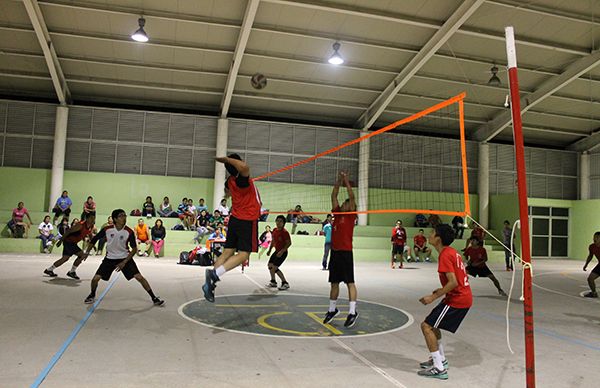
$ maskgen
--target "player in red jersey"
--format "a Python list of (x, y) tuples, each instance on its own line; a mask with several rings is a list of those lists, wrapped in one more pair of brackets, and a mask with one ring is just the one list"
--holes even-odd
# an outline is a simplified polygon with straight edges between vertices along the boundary
[(466, 270), (468, 274), (474, 277), (488, 277), (493, 283), (501, 296), (508, 296), (502, 289), (497, 279), (486, 264), (488, 258), (486, 249), (481, 244), (480, 240), (476, 237), (471, 237), (471, 244), (463, 253), (468, 260)]
[(60, 241), (63, 243), (63, 253), (60, 259), (53, 263), (53, 265), (44, 270), (44, 274), (53, 277), (58, 276), (52, 271), (69, 260), (71, 256), (76, 255), (77, 257), (71, 269), (66, 275), (72, 278), (78, 280), (80, 279), (76, 273), (77, 267), (88, 257), (77, 244), (81, 241), (84, 240), (86, 236), (90, 235), (94, 227), (95, 221), (95, 214), (90, 213), (84, 221), (81, 221), (70, 227), (63, 235)]
[(584, 266), (582, 270), (586, 271), (588, 265), (594, 256), (599, 260), (599, 264), (595, 266), (590, 274), (587, 279), (589, 287), (591, 291), (583, 295), (586, 297), (597, 298), (598, 296), (595, 285), (595, 281), (600, 275), (600, 231), (594, 234), (593, 239), (593, 243), (588, 247), (589, 253)]
[[(346, 173), (340, 172), (339, 176), (335, 184), (331, 195), (332, 205), (332, 212), (335, 212), (332, 229), (332, 249), (329, 267), (329, 281), (331, 285), (330, 292), (330, 305), (323, 322), (325, 324), (329, 323), (339, 312), (336, 306), (339, 293), (339, 282), (345, 282), (348, 288), (349, 300), (349, 313), (344, 324), (345, 327), (351, 327), (355, 324), (359, 314), (356, 310), (357, 292), (354, 279), (354, 271), (352, 245), (353, 231), (357, 217), (357, 214), (343, 214), (346, 212), (352, 212), (356, 211), (356, 206), (354, 194)], [(340, 206), (337, 199), (339, 190), (341, 183), (346, 187), (348, 194), (348, 198)]]
[(224, 185), (232, 197), (232, 208), (229, 220), (225, 248), (215, 263), (213, 269), (205, 269), (205, 282), (202, 288), (207, 301), (214, 302), (214, 291), (216, 284), (225, 273), (248, 260), (250, 253), (258, 251), (258, 220), (260, 216), (261, 202), (259, 194), (250, 176), (250, 167), (236, 154), (232, 154), (227, 157), (217, 157), (216, 161), (224, 163), (229, 175)]
[(425, 262), (430, 262), (431, 249), (427, 245), (427, 239), (424, 235), (424, 230), (420, 228), (418, 234), (413, 237), (414, 245), (414, 257), (417, 262), (419, 261), (419, 255), (421, 252), (426, 254)]
[[(278, 290), (285, 290), (289, 289), (289, 284), (281, 270), (279, 269), (287, 257), (288, 253), (288, 249), (292, 244), (290, 235), (284, 227), (286, 219), (282, 214), (276, 217), (276, 227), (273, 231), (271, 244), (267, 253), (270, 258), (268, 264), (268, 268), (270, 272), (270, 281), (267, 285), (267, 287), (276, 288), (277, 284), (275, 277), (276, 274), (281, 279), (282, 283)], [(274, 253), (271, 256), (271, 249), (275, 249)]]
[(420, 302), (425, 305), (430, 304), (440, 297), (445, 296), (443, 300), (434, 308), (421, 324), (421, 328), (428, 348), (431, 354), (430, 360), (420, 363), (422, 370), (417, 373), (421, 376), (442, 379), (448, 379), (448, 363), (445, 356), (441, 339), (442, 338), (440, 329), (455, 333), (472, 305), (472, 294), (464, 264), (461, 256), (455, 249), (450, 246), (454, 240), (454, 231), (450, 225), (441, 224), (431, 231), (428, 241), (439, 252), (438, 267), (439, 280), (443, 288), (438, 288), (428, 295), (421, 298)]
[[(397, 220), (394, 228), (393, 228), (391, 237), (392, 245), (391, 268), (394, 269), (398, 257), (399, 255), (399, 269), (403, 268), (403, 263), (404, 247), (406, 243), (407, 237), (406, 230), (403, 228), (401, 220)], [(409, 257), (410, 260), (410, 254)]]

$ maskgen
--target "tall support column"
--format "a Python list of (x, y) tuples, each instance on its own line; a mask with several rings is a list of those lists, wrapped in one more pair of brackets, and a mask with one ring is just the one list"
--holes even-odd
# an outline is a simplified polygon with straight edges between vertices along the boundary
[[(369, 152), (370, 139), (367, 139), (359, 142), (359, 146), (358, 193), (358, 211), (364, 211), (368, 210), (368, 193), (369, 171), (369, 161), (370, 157)], [(367, 225), (368, 221), (368, 214), (358, 214), (358, 225)], [(369, 131), (361, 131), (361, 137), (367, 135)]]
[[(219, 206), (220, 202), (224, 195), (225, 171), (224, 164), (215, 161), (214, 183), (213, 196), (213, 209), (215, 209)], [(228, 119), (219, 118), (218, 120), (216, 146), (216, 157), (226, 156), (227, 152), (228, 130)]]
[(580, 188), (579, 199), (584, 200), (590, 199), (590, 157), (589, 152), (585, 151), (580, 154), (579, 159), (579, 190)]
[(50, 213), (57, 199), (61, 196), (63, 190), (64, 164), (66, 150), (67, 128), (69, 108), (65, 105), (59, 105), (56, 110), (55, 130), (54, 137), (53, 154), (51, 176), (49, 206), (48, 210)]
[(479, 143), (478, 152), (479, 157), (478, 164), (478, 185), (479, 207), (479, 223), (486, 228), (489, 228), (489, 200), (490, 202), (489, 193), (489, 143), (483, 142)]

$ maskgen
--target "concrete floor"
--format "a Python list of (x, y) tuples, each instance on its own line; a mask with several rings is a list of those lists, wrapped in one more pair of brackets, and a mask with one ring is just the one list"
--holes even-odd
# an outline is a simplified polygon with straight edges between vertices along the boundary
[[(45, 387), (129, 387), (360, 387), (525, 387), (522, 307), (518, 301), (520, 283), (516, 282), (511, 309), (511, 340), (515, 355), (510, 354), (506, 346), (505, 300), (498, 296), (489, 279), (471, 279), (475, 303), (457, 334), (445, 334), (446, 351), (450, 366), (448, 381), (430, 380), (416, 376), (418, 363), (429, 357), (418, 325), (433, 306), (422, 306), (417, 299), (438, 286), (435, 264), (411, 264), (409, 269), (392, 271), (386, 263), (357, 263), (356, 278), (360, 298), (400, 308), (414, 317), (414, 323), (400, 331), (364, 337), (308, 339), (268, 337), (217, 330), (184, 319), (177, 311), (180, 306), (201, 296), (204, 268), (175, 265), (175, 259), (145, 259), (137, 259), (140, 269), (157, 293), (167, 301), (164, 308), (153, 307), (146, 294), (135, 280), (128, 283), (120, 276), (41, 385)], [(58, 269), (59, 278), (42, 277), (42, 272), (57, 256), (2, 254), (0, 258), (0, 387), (24, 387), (33, 383), (87, 313), (83, 300), (89, 292), (89, 282), (101, 258), (91, 257), (79, 268), (80, 282), (65, 278), (70, 262)], [(539, 387), (595, 387), (600, 379), (600, 301), (579, 297), (586, 284), (581, 261), (539, 261), (534, 264), (534, 305), (536, 324), (536, 354), (537, 382)], [(328, 295), (327, 273), (320, 270), (318, 262), (291, 262), (283, 266), (294, 293)], [(259, 286), (268, 280), (264, 260), (254, 260), (244, 275), (237, 269), (227, 274), (217, 288), (217, 295), (266, 292)], [(508, 292), (510, 274), (493, 264), (492, 269)], [(99, 295), (109, 284), (102, 281)]]

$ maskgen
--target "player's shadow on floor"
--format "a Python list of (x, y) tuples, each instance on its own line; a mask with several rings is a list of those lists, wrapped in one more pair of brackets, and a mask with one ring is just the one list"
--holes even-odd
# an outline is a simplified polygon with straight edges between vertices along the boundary
[(57, 277), (46, 280), (44, 280), (44, 283), (52, 285), (64, 286), (69, 287), (78, 287), (82, 284), (82, 280), (69, 279)]
[(587, 320), (591, 323), (593, 324), (600, 325), (600, 316), (596, 316), (580, 314), (566, 313), (563, 314), (570, 317), (581, 318), (583, 318)]

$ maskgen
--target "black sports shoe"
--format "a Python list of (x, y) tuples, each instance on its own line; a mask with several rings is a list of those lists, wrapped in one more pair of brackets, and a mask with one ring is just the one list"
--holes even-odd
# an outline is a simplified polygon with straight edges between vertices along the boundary
[(45, 269), (44, 272), (44, 274), (48, 275), (50, 277), (55, 277), (59, 276), (52, 271), (52, 270)]
[(69, 277), (70, 277), (76, 280), (80, 280), (80, 277), (75, 273), (77, 272), (72, 271), (68, 271), (66, 275)]
[(156, 297), (152, 299), (154, 305), (157, 306), (161, 306), (165, 304), (165, 301), (160, 299), (159, 297)]
[(328, 311), (323, 321), (323, 324), (328, 324), (333, 318), (339, 314), (339, 310), (337, 308), (333, 311)]
[(349, 314), (344, 324), (344, 327), (351, 328), (355, 324), (357, 319), (359, 315), (359, 314), (356, 310), (355, 314)]
[(95, 300), (95, 296), (89, 295), (84, 301), (85, 304), (93, 304)]
[(216, 287), (216, 283), (219, 279), (215, 271), (216, 270), (206, 269), (205, 272), (205, 282), (202, 288), (204, 295), (205, 299), (209, 302), (214, 303), (215, 298), (214, 295), (214, 290)]

